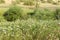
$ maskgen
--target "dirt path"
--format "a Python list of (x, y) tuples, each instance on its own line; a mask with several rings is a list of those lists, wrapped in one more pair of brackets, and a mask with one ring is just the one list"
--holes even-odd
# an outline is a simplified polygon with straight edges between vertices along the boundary
[[(40, 6), (42, 8), (50, 8), (55, 9), (56, 8), (60, 8), (60, 5), (55, 5), (47, 3), (40, 3), (39, 7)], [(32, 6), (22, 5), (23, 3), (19, 4), (16, 5), (27, 8), (35, 8), (35, 6)], [(2, 5), (3, 7), (8, 6), (10, 5), (4, 4), (0, 4), (0, 8)]]

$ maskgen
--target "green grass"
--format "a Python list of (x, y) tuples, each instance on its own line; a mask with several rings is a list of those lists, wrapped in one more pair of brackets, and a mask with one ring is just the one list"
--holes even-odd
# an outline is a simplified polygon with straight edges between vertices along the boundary
[[(4, 20), (2, 14), (3, 16), (4, 12), (8, 10), (8, 8), (0, 8), (0, 15), (1, 13), (0, 18), (0, 40), (60, 40), (60, 23), (59, 25), (60, 20), (37, 20), (36, 18), (36, 20), (32, 18), (28, 18), (27, 20), (23, 20), (25, 19), (21, 20), (17, 19), (15, 22), (11, 22), (3, 21)], [(24, 18), (26, 15), (28, 14), (26, 13), (33, 12), (33, 10), (31, 9), (22, 8), (25, 10), (23, 10), (23, 14), (22, 14)], [(1, 18), (2, 18), (2, 19), (1, 20)]]
[[(2, 8), (4, 7), (0, 8), (0, 21), (4, 21), (5, 20), (3, 16), (3, 14), (10, 8)], [(22, 8), (23, 10), (22, 14), (23, 18), (27, 18), (27, 13), (32, 12), (34, 10), (27, 8)]]
[(4, 12), (8, 10), (8, 8), (0, 8), (0, 16), (3, 15)]
[(4, 19), (3, 14), (9, 9), (7, 8), (0, 8), (0, 22), (3, 21), (4, 21)]
[(16, 22), (0, 22), (0, 40), (54, 40), (58, 39), (59, 40), (60, 38), (60, 31), (59, 33), (60, 29), (60, 28), (58, 24), (58, 21), (55, 20), (54, 22), (54, 20), (52, 21), (53, 20), (47, 21), (42, 20), (38, 21), (33, 19), (30, 19), (26, 20), (19, 20), (21, 21), (17, 20)]

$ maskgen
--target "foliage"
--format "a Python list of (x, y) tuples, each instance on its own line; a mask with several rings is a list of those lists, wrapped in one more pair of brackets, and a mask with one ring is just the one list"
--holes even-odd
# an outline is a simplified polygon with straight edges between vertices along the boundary
[[(6, 12), (5, 11), (2, 11), (2, 9), (0, 10), (0, 13), (3, 13), (3, 14), (0, 15), (3, 15), (5, 19), (6, 19), (7, 21), (5, 21), (4, 22), (3, 21), (2, 22), (0, 21), (0, 40), (60, 40), (60, 23), (59, 22), (60, 22), (60, 20), (58, 21), (58, 20), (54, 20), (55, 18), (57, 19), (58, 18), (59, 19), (60, 16), (60, 9), (56, 9), (56, 11), (53, 11), (49, 9), (39, 9), (40, 8), (32, 9), (32, 10), (29, 9), (28, 11), (27, 8), (25, 9), (23, 8), (24, 10), (21, 9), (21, 7), (18, 6), (13, 6), (9, 8)], [(1, 18), (4, 18), (2, 17), (0, 18), (0, 20), (3, 20)], [(27, 20), (24, 20), (24, 19), (29, 18)], [(12, 21), (12, 22), (7, 22), (7, 21)], [(23, 19), (23, 20), (20, 20), (20, 19)], [(5, 12), (4, 14), (3, 12)], [(37, 19), (36, 21), (35, 19)], [(22, 13), (22, 12), (24, 12)], [(58, 17), (56, 18), (56, 17)], [(38, 20), (38, 19), (40, 19)], [(33, 11), (32, 10), (33, 10)], [(19, 18), (19, 19), (18, 19)], [(51, 20), (50, 20), (51, 19)]]
[(40, 9), (38, 8), (33, 11), (35, 12), (30, 12), (32, 13), (28, 14), (32, 16), (32, 18), (36, 18), (42, 20), (54, 20), (55, 18), (55, 11), (53, 11), (49, 9)]
[(8, 21), (14, 21), (20, 17), (21, 17), (22, 11), (22, 9), (18, 6), (13, 6), (8, 9), (10, 10), (8, 10), (3, 14), (4, 18)]
[[(60, 9), (58, 8), (58, 9), (56, 9), (56, 11), (55, 10), (47, 9), (46, 7), (45, 9), (37, 8), (36, 9), (20, 8), (20, 7), (18, 7), (16, 8), (15, 6), (10, 8), (9, 11), (6, 11), (5, 13), (2, 14), (2, 13), (0, 13), (1, 14), (1, 16), (4, 14), (5, 15), (5, 13), (7, 14), (6, 12), (8, 12), (9, 15), (10, 15), (9, 13), (11, 13), (12, 12), (12, 10), (15, 10), (13, 11), (14, 13), (11, 14), (14, 15), (14, 17), (13, 16), (12, 17), (10, 16), (9, 17), (13, 18), (11, 20), (15, 20), (13, 19), (15, 17), (15, 19), (18, 19), (19, 18), (19, 19), (29, 19), (29, 18), (38, 19), (38, 20), (55, 20), (55, 19), (60, 19), (59, 17), (60, 17), (59, 11)], [(14, 14), (16, 12), (16, 14), (18, 14), (19, 17), (17, 17), (17, 15)], [(9, 18), (6, 18), (10, 20)], [(21, 9), (23, 9), (22, 11)], [(5, 16), (8, 17), (8, 16)], [(15, 8), (15, 9), (14, 8)], [(11, 10), (11, 11), (10, 11)], [(17, 10), (17, 11), (16, 10)], [(19, 11), (20, 10), (20, 11)], [(19, 12), (18, 11), (19, 11)], [(16, 17), (15, 16), (16, 16)], [(5, 17), (4, 17), (5, 18)]]
[(55, 20), (54, 22), (54, 20), (52, 21), (53, 20), (47, 21), (42, 20), (38, 21), (33, 19), (29, 19), (27, 20), (20, 20), (19, 22), (19, 20), (15, 22), (0, 22), (0, 39), (3, 40), (57, 40), (58, 39), (59, 40), (60, 38), (60, 33), (59, 30), (60, 32), (60, 27), (58, 25), (58, 21)]

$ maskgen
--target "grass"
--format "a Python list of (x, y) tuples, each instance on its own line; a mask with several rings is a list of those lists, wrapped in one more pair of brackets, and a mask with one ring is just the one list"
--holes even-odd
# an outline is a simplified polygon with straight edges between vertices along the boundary
[(58, 21), (57, 20), (53, 21), (52, 20), (48, 21), (40, 20), (38, 21), (33, 19), (29, 19), (27, 20), (18, 20), (15, 22), (0, 22), (0, 40), (4, 40), (2, 39), (7, 40), (54, 40), (58, 39), (59, 40), (60, 36), (60, 31), (59, 33), (60, 29), (60, 26), (59, 28)]
[(9, 9), (7, 8), (0, 8), (0, 22), (3, 21), (4, 21), (3, 15), (4, 13), (5, 12)]
[[(0, 8), (0, 16), (4, 14), (4, 12), (5, 12), (10, 8)], [(26, 13), (33, 11), (32, 9), (25, 8), (21, 8), (25, 10), (23, 10), (25, 14)], [(28, 10), (29, 10), (29, 11), (28, 12)]]
[[(3, 16), (3, 14), (10, 8), (5, 8), (1, 7), (0, 10), (0, 22), (6, 21), (5, 20)], [(27, 13), (32, 12), (34, 10), (27, 8), (22, 8), (23, 10), (22, 15), (24, 19), (27, 18)], [(29, 10), (29, 11), (28, 12), (28, 10)]]
[(8, 10), (8, 8), (0, 8), (0, 16), (3, 15), (4, 12)]
[[(17, 19), (14, 23), (14, 20), (13, 22), (1, 21), (0, 22), (0, 40), (60, 40), (60, 23), (59, 25), (60, 20), (37, 20), (30, 18), (26, 20), (21, 20)], [(23, 11), (23, 15), (25, 15), (24, 18), (26, 15), (27, 13), (32, 12), (34, 11), (31, 9), (27, 9), (23, 8), (24, 10)], [(6, 10), (9, 10), (6, 8), (0, 8), (0, 12), (1, 16), (0, 16), (2, 19), (2, 16)], [(1, 18), (0, 20), (2, 20)], [(1, 9), (2, 9), (2, 10), (1, 11)], [(3, 18), (3, 20), (4, 20), (4, 19)]]

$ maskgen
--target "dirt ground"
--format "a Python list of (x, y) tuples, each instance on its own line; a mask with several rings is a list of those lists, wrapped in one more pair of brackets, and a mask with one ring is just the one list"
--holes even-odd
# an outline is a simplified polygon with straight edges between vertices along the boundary
[[(39, 4), (39, 7), (42, 7), (42, 8), (57, 8), (57, 7), (60, 8), (60, 5), (54, 5), (50, 3), (41, 3)], [(18, 6), (21, 6), (21, 7), (26, 7), (26, 8), (34, 8), (35, 7), (35, 5), (32, 6), (23, 5), (22, 1), (20, 4), (17, 4)], [(9, 1), (6, 2), (6, 3), (0, 4), (0, 7), (10, 6), (11, 5), (11, 2), (9, 3)], [(11, 0), (10, 0), (11, 1)]]

